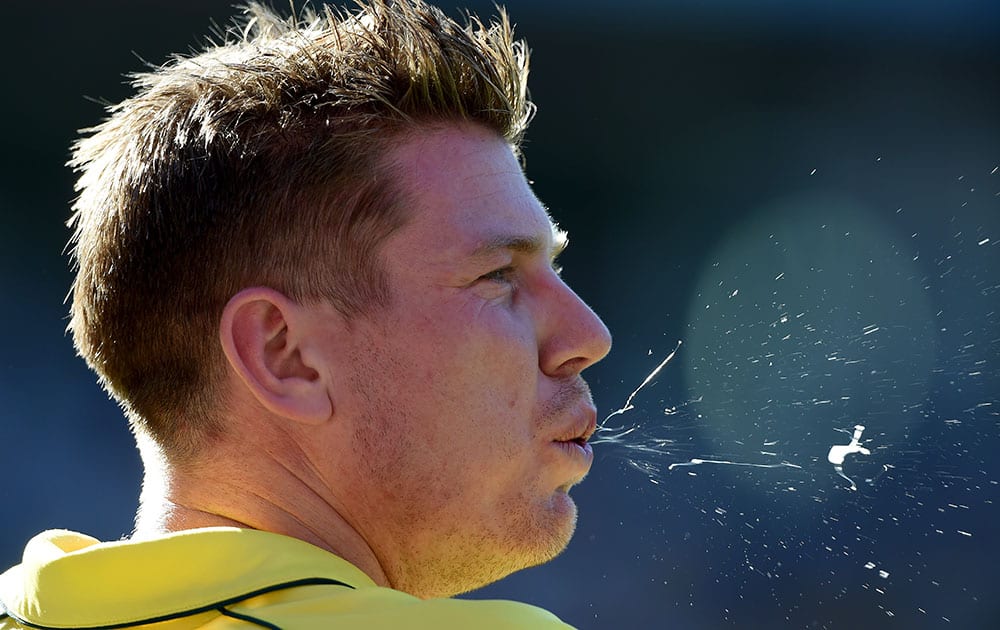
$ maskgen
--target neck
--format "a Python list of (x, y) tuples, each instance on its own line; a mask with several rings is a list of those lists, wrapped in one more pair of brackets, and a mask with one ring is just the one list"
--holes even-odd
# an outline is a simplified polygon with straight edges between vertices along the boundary
[(390, 586), (378, 558), (364, 538), (344, 517), (329, 489), (305, 466), (295, 466), (276, 460), (268, 450), (258, 449), (252, 466), (233, 463), (245, 460), (246, 448), (239, 449), (242, 458), (230, 458), (213, 447), (212, 459), (180, 468), (172, 465), (158, 452), (150, 452), (149, 444), (140, 446), (145, 469), (144, 479), (133, 539), (144, 539), (171, 532), (210, 527), (238, 527), (271, 532), (297, 538), (333, 553), (359, 568), (381, 586)]

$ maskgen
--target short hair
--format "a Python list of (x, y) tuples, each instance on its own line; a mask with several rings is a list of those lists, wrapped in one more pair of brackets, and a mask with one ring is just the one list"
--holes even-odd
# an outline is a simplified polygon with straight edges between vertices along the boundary
[(284, 19), (257, 3), (245, 8), (245, 17), (199, 54), (176, 56), (160, 68), (133, 76), (136, 95), (108, 109), (109, 119), (83, 133), (68, 164), (80, 172), (72, 218), (71, 258), (76, 269), (69, 327), (77, 349), (127, 415), (134, 431), (152, 438), (169, 458), (187, 458), (222, 428), (220, 383), (226, 367), (216, 331), (226, 302), (243, 287), (268, 285), (301, 302), (326, 300), (349, 318), (386, 306), (391, 298), (379, 256), (380, 244), (406, 221), (406, 205), (386, 156), (391, 146), (414, 132), (444, 123), (470, 121), (491, 129), (517, 149), (534, 109), (527, 93), (528, 49), (515, 39), (505, 11), (487, 25), (469, 13), (462, 25), (420, 0), (368, 0), (352, 11), (327, 8)]

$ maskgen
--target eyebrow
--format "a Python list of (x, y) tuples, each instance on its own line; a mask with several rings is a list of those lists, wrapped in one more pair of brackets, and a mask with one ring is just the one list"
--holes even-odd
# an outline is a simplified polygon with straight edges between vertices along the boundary
[[(534, 236), (510, 235), (499, 235), (488, 239), (477, 246), (469, 257), (476, 258), (486, 257), (499, 251), (510, 251), (527, 254), (534, 254), (543, 250), (545, 246), (544, 239)], [(553, 245), (551, 256), (553, 260), (563, 252), (568, 244), (568, 233), (554, 226), (552, 231)]]

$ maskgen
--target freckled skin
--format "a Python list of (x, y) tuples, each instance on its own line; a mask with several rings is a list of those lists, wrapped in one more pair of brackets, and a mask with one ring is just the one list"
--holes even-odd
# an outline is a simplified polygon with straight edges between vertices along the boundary
[[(340, 498), (352, 523), (368, 542), (394, 587), (426, 597), (456, 594), (491, 582), (519, 569), (546, 561), (566, 547), (574, 528), (577, 508), (565, 490), (582, 479), (590, 465), (557, 441), (594, 411), (581, 371), (606, 355), (611, 339), (601, 320), (568, 288), (552, 267), (553, 224), (531, 190), (510, 147), (489, 131), (469, 125), (432, 130), (413, 137), (391, 153), (411, 202), (409, 221), (388, 239), (381, 251), (392, 291), (391, 307), (353, 322), (349, 347), (327, 348), (349, 358), (347, 374), (333, 375), (342, 385), (333, 404), (344, 417), (355, 418), (348, 436), (354, 456), (330, 463), (329, 475), (351, 491)], [(538, 252), (502, 251), (470, 260), (468, 253), (498, 235), (528, 235), (542, 244)]]

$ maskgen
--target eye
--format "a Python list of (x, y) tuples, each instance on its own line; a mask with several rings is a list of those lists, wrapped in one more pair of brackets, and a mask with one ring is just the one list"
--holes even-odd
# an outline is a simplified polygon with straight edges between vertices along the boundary
[(508, 265), (494, 270), (480, 276), (477, 280), (501, 283), (513, 283), (514, 270), (513, 266)]

